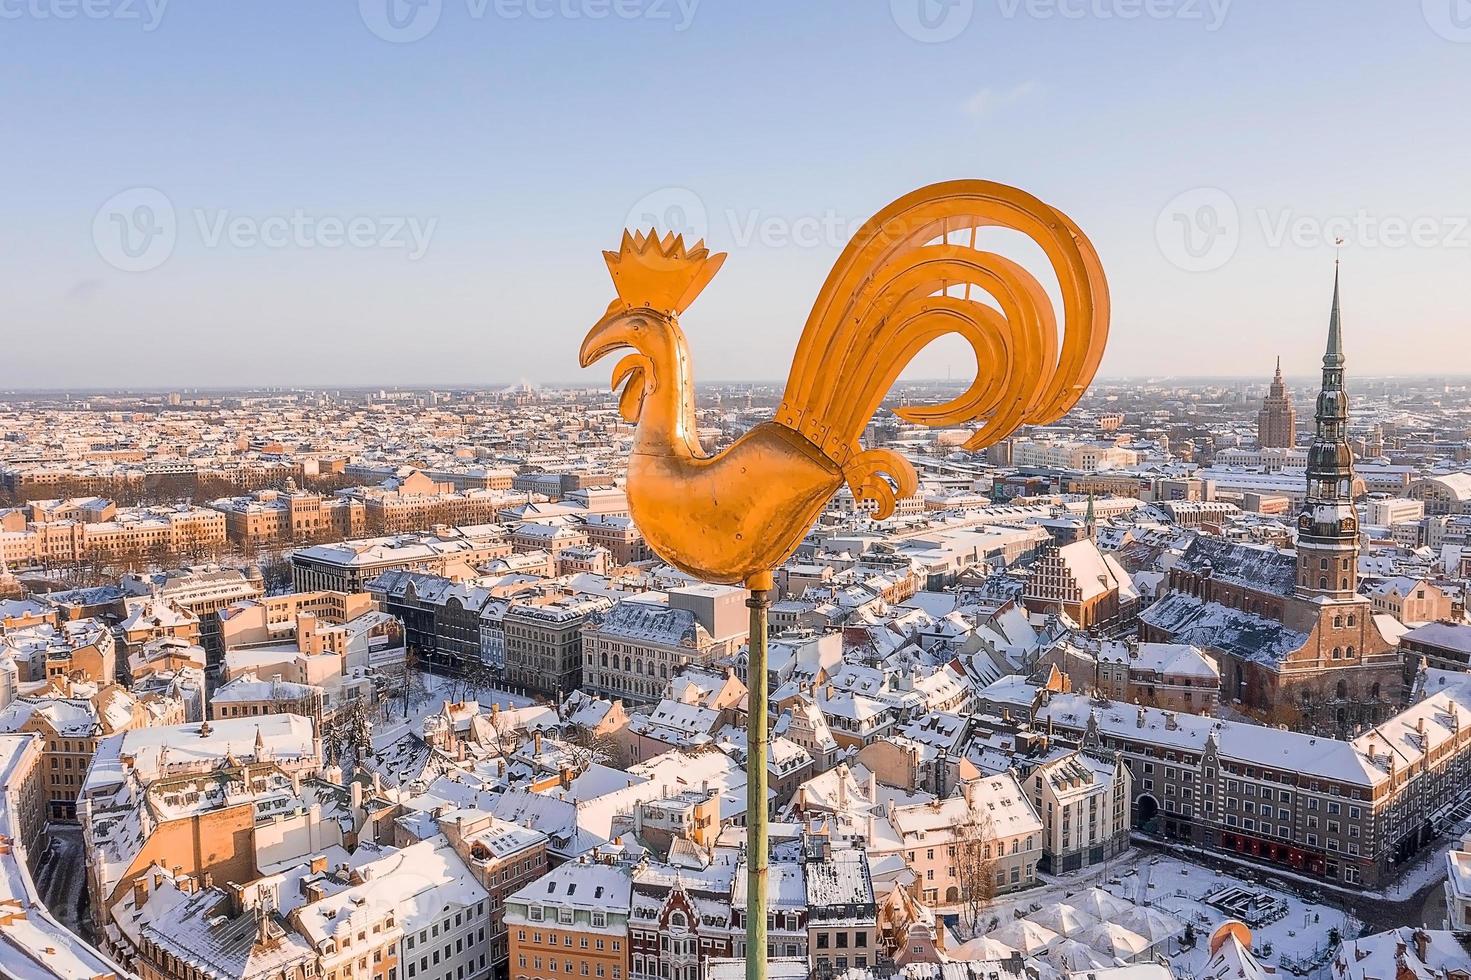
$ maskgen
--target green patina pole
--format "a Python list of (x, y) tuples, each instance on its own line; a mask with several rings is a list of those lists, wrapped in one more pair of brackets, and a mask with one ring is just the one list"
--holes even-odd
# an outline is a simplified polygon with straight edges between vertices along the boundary
[(752, 588), (746, 604), (750, 610), (748, 655), (747, 869), (746, 980), (765, 980), (767, 956), (767, 885), (768, 873), (767, 748), (768, 744), (767, 649), (768, 610), (771, 603), (771, 584), (768, 577), (764, 588)]

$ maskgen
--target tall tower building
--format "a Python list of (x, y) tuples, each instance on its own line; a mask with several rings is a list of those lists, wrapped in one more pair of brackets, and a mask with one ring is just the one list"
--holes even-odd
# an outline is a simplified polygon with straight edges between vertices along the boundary
[(1295, 445), (1296, 433), (1296, 413), (1290, 394), (1285, 387), (1279, 355), (1274, 378), (1257, 417), (1258, 445), (1264, 448), (1290, 448)]
[(1322, 384), (1315, 410), (1316, 433), (1308, 456), (1306, 501), (1298, 523), (1297, 568), (1297, 594), (1304, 598), (1352, 599), (1357, 593), (1358, 530), (1353, 501), (1354, 472), (1352, 451), (1347, 440), (1348, 400), (1344, 385), (1344, 357), (1341, 331), (1338, 271), (1335, 264), (1335, 280), (1327, 346), (1323, 359)]

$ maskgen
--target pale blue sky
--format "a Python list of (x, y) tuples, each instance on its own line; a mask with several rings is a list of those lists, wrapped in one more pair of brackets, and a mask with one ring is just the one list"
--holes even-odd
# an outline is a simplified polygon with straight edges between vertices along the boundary
[[(1344, 231), (1344, 311), (1351, 373), (1471, 372), (1471, 184), (1467, 101), (1471, 91), (1471, 2), (1462, 0), (1184, 0), (682, 0), (438, 0), (389, 22), (381, 0), (150, 0), (0, 0), (0, 194), (1, 386), (430, 383), (576, 379), (575, 346), (612, 295), (600, 257), (632, 213), (692, 214), (731, 260), (685, 318), (699, 379), (784, 378), (802, 319), (841, 243), (837, 231), (922, 182), (972, 175), (1016, 183), (1069, 212), (1095, 240), (1111, 279), (1115, 316), (1105, 374), (1268, 374), (1278, 352), (1291, 375), (1314, 371), (1326, 323), (1335, 232)], [(926, 352), (912, 373), (934, 377), (967, 369), (948, 347)]]

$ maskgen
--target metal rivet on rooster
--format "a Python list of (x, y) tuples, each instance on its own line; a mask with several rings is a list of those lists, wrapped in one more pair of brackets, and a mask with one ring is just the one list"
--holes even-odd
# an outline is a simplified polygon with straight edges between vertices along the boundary
[[(633, 349), (613, 369), (613, 388), (623, 385), (619, 410), (636, 428), (625, 488), (633, 521), (658, 557), (703, 581), (769, 587), (770, 573), (791, 556), (837, 489), (846, 482), (857, 499), (874, 501), (881, 519), (918, 486), (914, 467), (895, 451), (861, 448), (860, 437), (905, 365), (931, 341), (949, 332), (961, 335), (976, 352), (976, 379), (963, 394), (941, 405), (897, 407), (900, 418), (934, 427), (982, 423), (964, 447), (974, 451), (1003, 439), (1022, 424), (1055, 422), (1077, 402), (1096, 373), (1108, 334), (1109, 300), (1102, 267), (1089, 240), (1066, 215), (1019, 189), (987, 181), (961, 180), (927, 186), (898, 199), (869, 220), (850, 241), (826, 280), (804, 327), (776, 418), (752, 429), (718, 455), (705, 456), (696, 438), (694, 382), (686, 340), (677, 319), (715, 275), (726, 257), (672, 235), (625, 233), (619, 251), (604, 253), (618, 295), (580, 347), (583, 367), (618, 349)], [(1064, 325), (1060, 341), (1051, 300), (1028, 270), (1002, 255), (975, 248), (975, 230), (997, 226), (1023, 232), (1045, 252), (1059, 281)]]
[[(1077, 402), (1098, 369), (1107, 336), (1110, 303), (1101, 264), (1090, 242), (1067, 216), (1017, 188), (968, 179), (931, 185), (902, 197), (875, 215), (849, 242), (823, 285), (802, 334), (775, 419), (757, 426), (716, 456), (705, 455), (696, 436), (694, 382), (687, 345), (677, 319), (715, 275), (726, 257), (672, 235), (625, 233), (619, 251), (604, 253), (618, 296), (583, 341), (579, 358), (584, 367), (616, 350), (632, 349), (612, 371), (622, 416), (637, 425), (625, 484), (632, 519), (654, 552), (670, 564), (706, 582), (744, 584), (751, 592), (748, 652), (746, 977), (764, 980), (767, 944), (768, 792), (767, 618), (775, 569), (789, 559), (837, 489), (846, 482), (857, 500), (873, 501), (879, 519), (892, 515), (897, 499), (916, 492), (914, 466), (893, 450), (862, 448), (859, 437), (907, 363), (935, 338), (954, 332), (968, 341), (976, 356), (976, 378), (963, 394), (941, 405), (894, 409), (905, 420), (932, 426), (981, 424), (964, 446), (972, 451), (995, 443), (1023, 424), (1055, 422)], [(1018, 230), (1040, 246), (1054, 268), (1062, 301), (1062, 339), (1049, 297), (1030, 272), (1004, 256), (976, 248), (976, 231), (987, 226)]]

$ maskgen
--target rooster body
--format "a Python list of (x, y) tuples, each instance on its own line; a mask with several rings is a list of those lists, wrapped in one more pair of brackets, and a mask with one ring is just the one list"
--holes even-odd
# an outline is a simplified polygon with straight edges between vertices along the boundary
[[(744, 582), (750, 566), (776, 568), (793, 552), (843, 480), (840, 469), (793, 431), (772, 421), (754, 427), (717, 456), (652, 454), (634, 450), (629, 459), (627, 488), (630, 513), (651, 548), (667, 561), (707, 582)], [(679, 524), (674, 528), (660, 516), (677, 512)], [(770, 479), (772, 461), (781, 460), (778, 480)]]
[[(580, 357), (584, 367), (616, 349), (633, 348), (613, 371), (613, 387), (623, 386), (619, 410), (637, 426), (628, 467), (627, 492), (632, 519), (655, 554), (702, 581), (768, 586), (770, 573), (791, 556), (836, 490), (846, 481), (857, 499), (874, 501), (877, 517), (891, 515), (897, 498), (914, 493), (918, 480), (911, 463), (888, 449), (863, 450), (858, 439), (907, 362), (935, 337), (956, 332), (969, 341), (977, 357), (977, 379), (961, 396), (940, 406), (896, 409), (905, 420), (934, 426), (986, 420), (965, 446), (973, 450), (1002, 439), (1022, 423), (1054, 421), (1075, 404), (1098, 367), (1107, 331), (1107, 288), (1093, 247), (1067, 217), (1019, 190), (983, 181), (956, 181), (920, 189), (879, 212), (849, 243), (825, 284), (805, 327), (776, 418), (753, 428), (716, 456), (705, 455), (695, 435), (694, 385), (685, 338), (676, 318), (709, 282), (725, 258), (676, 238), (625, 234), (620, 252), (605, 253), (619, 297), (584, 339)], [(994, 224), (1025, 232), (1046, 251), (1058, 276), (1068, 326), (1060, 349), (1049, 299), (1030, 273), (1004, 257), (974, 249), (974, 229)], [(995, 307), (971, 299), (972, 286), (994, 298)], [(969, 229), (970, 245), (951, 245), (952, 234)]]

